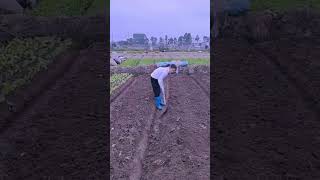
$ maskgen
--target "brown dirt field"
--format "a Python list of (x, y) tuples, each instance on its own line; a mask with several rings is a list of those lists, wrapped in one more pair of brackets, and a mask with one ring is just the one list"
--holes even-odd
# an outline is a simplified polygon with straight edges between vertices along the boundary
[(88, 179), (105, 179), (108, 175), (108, 149), (109, 145), (106, 139), (108, 135), (108, 129), (106, 121), (108, 108), (106, 104), (108, 98), (102, 98), (107, 96), (106, 82), (107, 76), (105, 70), (105, 59), (98, 55), (100, 52), (93, 50), (82, 52), (72, 65), (68, 71), (64, 73), (62, 77), (58, 79), (43, 93), (38, 96), (33, 104), (28, 106), (18, 116), (11, 120), (11, 125), (2, 131), (0, 135), (0, 178), (7, 179)]
[(140, 76), (136, 78), (133, 84), (126, 88), (112, 103), (110, 107), (110, 126), (111, 130), (110, 134), (110, 143), (111, 149), (110, 153), (111, 173), (111, 179), (128, 179), (130, 172), (132, 168), (130, 163), (134, 157), (136, 152), (135, 148), (139, 142), (139, 138), (143, 131), (145, 125), (148, 120), (149, 116), (152, 115), (151, 102), (151, 98), (152, 98), (150, 89), (149, 84), (150, 79), (146, 76)]
[[(168, 78), (167, 83), (168, 103), (165, 109), (160, 112), (155, 110), (153, 103), (153, 94), (149, 75), (137, 76), (135, 82), (112, 102), (111, 107), (111, 179), (200, 179), (209, 179), (209, 99), (207, 95), (190, 76), (184, 75), (173, 76)], [(205, 82), (198, 80), (197, 75), (193, 74), (196, 78), (204, 87), (208, 87), (209, 81)], [(209, 77), (209, 73), (205, 76)]]
[[(320, 93), (320, 60), (319, 62), (320, 52), (319, 50), (320, 46), (320, 41), (315, 38), (304, 38), (302, 39), (287, 39), (276, 41), (271, 47), (270, 42), (259, 44), (258, 48), (263, 49), (263, 52), (268, 55), (272, 58), (276, 60), (280, 67), (294, 80), (293, 82), (300, 90), (306, 100), (309, 101), (309, 107), (320, 113), (319, 97)], [(273, 48), (265, 48), (268, 46)]]
[[(320, 133), (319, 112), (314, 100), (318, 99), (319, 88), (318, 83), (319, 72), (306, 73), (309, 69), (316, 68), (315, 64), (310, 66), (304, 64), (310, 61), (314, 63), (319, 60), (319, 54), (316, 50), (320, 43), (309, 40), (282, 40), (278, 46), (276, 41), (253, 46), (242, 40), (219, 39), (215, 43), (215, 50), (214, 55), (217, 60), (214, 65), (213, 88), (213, 136), (212, 140), (213, 154), (213, 174), (215, 178), (222, 177), (229, 179), (254, 179), (290, 177), (294, 179), (319, 179), (320, 175)], [(306, 79), (314, 83), (308, 86), (302, 82)], [(294, 56), (301, 57), (296, 61)]]

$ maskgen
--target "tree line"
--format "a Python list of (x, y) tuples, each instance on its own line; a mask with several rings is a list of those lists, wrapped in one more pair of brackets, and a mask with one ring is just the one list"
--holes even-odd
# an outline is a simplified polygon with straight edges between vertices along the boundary
[[(187, 45), (191, 45), (192, 43), (192, 37), (191, 33), (186, 33), (182, 36), (177, 37), (179, 38), (173, 37), (168, 37), (166, 34), (164, 38), (161, 37), (160, 36), (158, 41), (157, 37), (152, 36), (150, 39), (152, 45), (158, 45), (156, 44), (165, 45), (180, 45), (178, 46)], [(203, 42), (209, 42), (209, 37), (205, 36), (204, 35), (203, 40), (202, 38)], [(195, 40), (197, 42), (201, 41), (199, 35), (196, 35)]]
[[(149, 38), (151, 39), (146, 38), (143, 44), (148, 44), (150, 41), (153, 47), (159, 44), (160, 46), (172, 45), (178, 46), (187, 45), (191, 45), (192, 43), (192, 37), (191, 33), (186, 33), (182, 36), (177, 37), (179, 38), (173, 37), (168, 37), (166, 34), (164, 38), (162, 37), (160, 37), (158, 38), (153, 36)], [(204, 36), (202, 39), (203, 42), (209, 42), (210, 38), (208, 36)], [(133, 44), (134, 40), (133, 38), (130, 38), (126, 40), (128, 44)], [(196, 35), (195, 40), (197, 42), (201, 41), (199, 35)]]

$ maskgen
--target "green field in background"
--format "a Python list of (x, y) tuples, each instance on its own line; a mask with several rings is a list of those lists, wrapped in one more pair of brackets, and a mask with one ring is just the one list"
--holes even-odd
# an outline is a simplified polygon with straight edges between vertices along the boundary
[(90, 7), (87, 11), (86, 14), (89, 15), (95, 15), (101, 13), (103, 14), (107, 8), (106, 6), (107, 2), (104, 0), (94, 0), (94, 1)]
[[(122, 63), (121, 66), (126, 67), (130, 67), (139, 66), (155, 64), (158, 62), (163, 62), (170, 61), (172, 60), (164, 59), (128, 59), (128, 60)], [(210, 64), (210, 60), (208, 59), (203, 59), (197, 58), (191, 59), (185, 59), (187, 60), (189, 65), (196, 64), (203, 65)]]
[(309, 6), (310, 4), (312, 8), (320, 9), (320, 0), (266, 0), (252, 0), (251, 3), (251, 9), (255, 11), (263, 10), (267, 9), (278, 10), (283, 11), (281, 10), (286, 10), (298, 8), (303, 8)]
[(36, 8), (30, 12), (28, 12), (32, 15), (41, 16), (76, 16), (87, 15), (91, 15), (100, 14), (98, 13), (104, 12), (106, 3), (104, 0), (43, 0), (41, 1), (40, 1)]

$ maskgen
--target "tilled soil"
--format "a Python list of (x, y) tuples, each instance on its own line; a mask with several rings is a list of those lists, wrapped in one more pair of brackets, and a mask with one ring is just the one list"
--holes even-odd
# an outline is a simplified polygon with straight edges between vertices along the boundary
[[(293, 71), (287, 71), (288, 67), (294, 64), (291, 54), (283, 50), (272, 52), (273, 58), (267, 55), (260, 49), (240, 40), (232, 40), (224, 39), (215, 41), (215, 51), (214, 55), (216, 60), (214, 64), (213, 89), (213, 136), (212, 140), (213, 146), (213, 177), (223, 177), (227, 179), (251, 179), (291, 177), (298, 179), (320, 179), (320, 156), (319, 152), (320, 144), (320, 126), (318, 112), (310, 106), (310, 99), (305, 98), (305, 92), (309, 92), (308, 87), (300, 84), (299, 76), (293, 76)], [(300, 48), (295, 48), (295, 53), (302, 55), (306, 48), (301, 46)], [(275, 42), (270, 42), (267, 47), (277, 47)], [(316, 79), (312, 75), (303, 74), (312, 79)], [(311, 59), (320, 58), (315, 53)], [(280, 47), (286, 50), (289, 45)]]
[(210, 76), (206, 74), (202, 73), (200, 75), (200, 73), (196, 75), (190, 75), (190, 76), (198, 86), (199, 87), (201, 88), (204, 93), (208, 96), (209, 99), (210, 95)]
[[(167, 81), (168, 94), (167, 107), (161, 112), (155, 111), (153, 103), (153, 94), (150, 82), (150, 76), (138, 76), (135, 82), (120, 95), (111, 105), (111, 179), (209, 179), (209, 98), (191, 77), (185, 75), (171, 76)], [(207, 82), (198, 81), (208, 88)]]
[[(268, 42), (260, 44), (257, 47), (264, 50), (262, 51), (267, 54), (278, 62), (280, 67), (287, 73), (288, 73), (293, 80), (293, 82), (300, 90), (304, 95), (304, 97), (310, 101), (309, 104), (311, 108), (320, 113), (320, 104), (318, 103), (320, 99), (320, 59), (319, 61), (320, 53), (320, 41), (315, 38), (310, 38), (296, 39), (290, 38), (292, 39), (286, 39), (280, 40), (276, 42)], [(272, 48), (265, 48), (269, 46)]]
[(153, 98), (151, 89), (150, 80), (150, 76), (140, 76), (136, 77), (135, 81), (120, 94), (112, 103), (110, 107), (110, 135), (110, 146), (111, 179), (127, 179), (132, 171), (131, 163), (134, 158), (138, 144), (146, 124), (150, 119), (153, 112), (152, 105)]
[(102, 58), (92, 51), (85, 51), (77, 58), (69, 71), (64, 74), (62, 78), (57, 80), (50, 88), (38, 97), (33, 104), (28, 107), (17, 118), (10, 120), (12, 125), (0, 133), (0, 139), (1, 154), (0, 159), (0, 178), (7, 179), (28, 179), (32, 180), (37, 179), (104, 179), (108, 177), (108, 149), (109, 145), (106, 139), (108, 133), (107, 120), (107, 98), (102, 98), (107, 96), (106, 81), (107, 77), (105, 71), (105, 58)]

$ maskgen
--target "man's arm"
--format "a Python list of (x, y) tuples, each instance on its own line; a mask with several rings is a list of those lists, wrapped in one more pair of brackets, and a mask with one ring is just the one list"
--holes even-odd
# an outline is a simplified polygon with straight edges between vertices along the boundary
[(160, 88), (161, 90), (162, 102), (165, 106), (166, 103), (165, 90), (163, 82), (163, 80), (162, 78), (159, 82)]
[(161, 92), (164, 97), (165, 94), (164, 85), (163, 81), (163, 77), (160, 77), (158, 80), (158, 82), (160, 86)]
[(163, 81), (164, 78), (159, 78), (158, 81), (160, 86), (162, 99), (162, 102), (165, 106), (166, 104), (166, 102), (165, 89)]
[(164, 104), (166, 104), (165, 99), (165, 91), (164, 82), (163, 82), (165, 78), (168, 74), (165, 70), (164, 72), (162, 72), (158, 78), (158, 82), (161, 90), (161, 96), (162, 94)]

